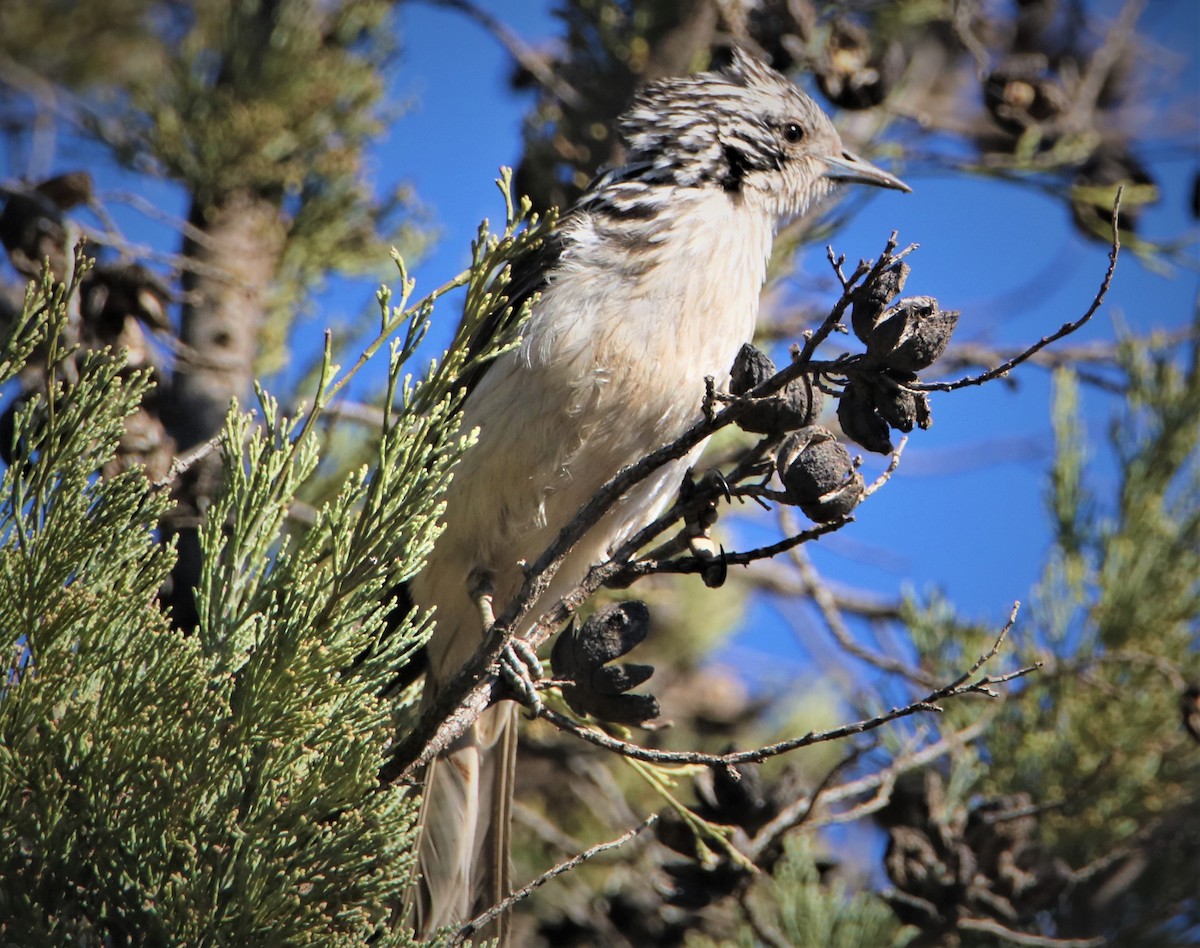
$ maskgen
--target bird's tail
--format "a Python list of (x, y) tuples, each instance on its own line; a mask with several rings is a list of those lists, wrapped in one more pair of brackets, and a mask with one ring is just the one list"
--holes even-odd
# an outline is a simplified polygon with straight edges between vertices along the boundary
[[(452, 747), (429, 764), (421, 813), (418, 858), (419, 879), (415, 902), (417, 935), (429, 938), (439, 926), (464, 923), (504, 899), (510, 892), (510, 828), (517, 743), (517, 706), (508, 700), (488, 709)], [(502, 946), (508, 939), (508, 912), (474, 936), (479, 939), (499, 938)]]

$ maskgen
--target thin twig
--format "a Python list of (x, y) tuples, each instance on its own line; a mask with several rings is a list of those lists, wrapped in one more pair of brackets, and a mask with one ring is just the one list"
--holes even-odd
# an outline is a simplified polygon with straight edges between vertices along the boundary
[(154, 482), (152, 487), (156, 490), (161, 490), (172, 486), (175, 481), (192, 467), (220, 449), (221, 443), (221, 436), (217, 435), (207, 441), (196, 445), (174, 458), (165, 475)]
[(1089, 307), (1078, 319), (1064, 324), (1055, 332), (1044, 337), (1015, 356), (979, 375), (967, 377), (950, 382), (913, 383), (907, 387), (917, 391), (949, 391), (982, 384), (1002, 377), (1052, 343), (1077, 331), (1098, 311), (1110, 288), (1118, 260), (1120, 248), (1119, 213), (1123, 188), (1119, 188), (1114, 202), (1112, 214), (1112, 241), (1109, 256), (1109, 264), (1100, 286)]
[(955, 36), (975, 61), (976, 78), (982, 82), (990, 70), (990, 64), (988, 52), (985, 46), (974, 34), (971, 27), (971, 15), (976, 9), (975, 3), (959, 0), (954, 5), (954, 12), (952, 20), (952, 28)]
[(658, 814), (653, 814), (644, 821), (613, 840), (595, 845), (556, 865), (509, 895), (494, 906), (469, 921), (452, 936), (448, 944), (459, 945), (476, 932), (542, 886), (556, 877), (575, 868), (599, 854), (621, 847), (658, 821)]
[[(741, 552), (726, 552), (721, 556), (726, 566), (743, 566), (762, 559), (769, 559), (781, 553), (789, 551), (805, 543), (813, 541), (854, 521), (851, 516), (824, 524), (820, 524), (774, 543)], [(653, 574), (682, 574), (701, 573), (711, 566), (713, 561), (701, 557), (689, 556), (665, 560), (643, 559), (626, 565), (612, 581), (619, 586), (640, 577)]]
[(817, 607), (827, 628), (842, 649), (857, 658), (883, 671), (901, 676), (928, 688), (934, 687), (935, 679), (930, 675), (901, 661), (883, 655), (865, 647), (856, 642), (842, 615), (839, 605), (818, 574), (811, 560), (802, 549), (795, 549), (791, 554), (804, 586), (804, 592)]
[(689, 751), (671, 751), (654, 749), (613, 737), (594, 728), (583, 725), (549, 708), (542, 708), (538, 716), (564, 731), (594, 745), (632, 759), (663, 764), (686, 764), (712, 766), (727, 766), (764, 760), (815, 744), (835, 740), (876, 729), (890, 722), (922, 712), (941, 712), (939, 701), (971, 693), (999, 697), (991, 686), (1024, 677), (1039, 668), (1041, 664), (1033, 664), (1002, 675), (972, 678), (984, 664), (997, 654), (1015, 621), (1019, 603), (1015, 603), (1007, 622), (988, 651), (979, 657), (969, 670), (949, 684), (908, 705), (894, 708), (873, 717), (749, 750), (717, 754)]
[(818, 801), (840, 773), (857, 761), (876, 745), (854, 747), (851, 752), (827, 772), (825, 776), (813, 791), (782, 811), (757, 833), (747, 846), (741, 847), (745, 856), (757, 864), (759, 858), (768, 847), (772, 846), (784, 835), (808, 820), (815, 810)]
[[(900, 775), (922, 767), (953, 752), (981, 735), (991, 723), (992, 714), (985, 714), (970, 725), (918, 750), (898, 756), (887, 768), (833, 787), (823, 793), (823, 801), (826, 806), (873, 792), (879, 797), (881, 788), (890, 787)], [(821, 819), (810, 819), (811, 825), (820, 826), (836, 822), (846, 822), (848, 813), (861, 811), (863, 807), (859, 806), (850, 811), (842, 811), (829, 818)], [(760, 835), (771, 829), (769, 824), (760, 831)], [(891, 790), (882, 796), (885, 805)]]
[[(101, 206), (110, 203), (126, 204), (147, 218), (172, 228), (192, 241), (205, 247), (214, 248), (219, 246), (220, 242), (207, 232), (184, 218), (165, 211), (138, 193), (119, 189), (113, 189), (97, 193), (95, 204)], [(111, 230), (118, 231), (114, 224)]]
[(1007, 927), (992, 919), (978, 918), (964, 918), (957, 921), (957, 928), (963, 930), (991, 934), (1013, 944), (1035, 948), (1098, 948), (1106, 943), (1106, 939), (1102, 937), (1079, 939), (1063, 939), (1036, 935), (1017, 931)]
[(578, 110), (586, 108), (587, 102), (579, 92), (554, 71), (547, 58), (534, 51), (513, 31), (502, 21), (468, 0), (430, 0), (435, 5), (459, 11), (480, 25), (500, 43), (513, 59), (532, 76), (540, 85), (566, 105)]
[[(830, 582), (823, 577), (828, 592), (839, 611), (872, 621), (898, 620), (903, 615), (900, 601), (880, 598), (868, 591), (841, 586)], [(751, 578), (756, 588), (783, 597), (809, 596), (808, 585), (801, 579), (797, 578), (790, 566), (775, 564), (761, 564)]]
[(883, 487), (891, 478), (899, 466), (903, 452), (908, 442), (908, 435), (904, 434), (892, 453), (886, 468), (875, 480), (864, 489), (863, 498), (869, 497)]

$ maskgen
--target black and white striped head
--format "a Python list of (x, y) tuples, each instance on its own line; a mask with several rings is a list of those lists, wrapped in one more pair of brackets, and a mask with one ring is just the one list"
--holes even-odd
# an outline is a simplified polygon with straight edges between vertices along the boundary
[(801, 212), (838, 181), (853, 181), (909, 191), (901, 181), (846, 151), (833, 124), (817, 104), (780, 73), (737, 48), (730, 65), (720, 70), (658, 81), (645, 87), (619, 122), (628, 147), (627, 163), (621, 178), (688, 187), (719, 187), (730, 192), (757, 193), (767, 197), (778, 217), (785, 218)]

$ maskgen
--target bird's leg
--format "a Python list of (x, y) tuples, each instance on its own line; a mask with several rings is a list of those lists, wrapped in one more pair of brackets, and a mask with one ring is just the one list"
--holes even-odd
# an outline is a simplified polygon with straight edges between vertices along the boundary
[[(534, 650), (522, 638), (513, 638), (503, 649), (499, 657), (499, 674), (513, 693), (513, 698), (527, 707), (531, 718), (536, 718), (542, 710), (542, 703), (535, 682), (543, 677), (541, 664)], [(471, 573), (468, 584), (468, 593), (479, 609), (484, 633), (495, 624), (493, 578), (491, 572), (483, 569), (476, 569)]]
[(494, 583), (492, 571), (479, 567), (471, 571), (468, 577), (467, 590), (469, 596), (479, 611), (484, 632), (490, 629), (495, 621), (493, 598), (494, 594)]

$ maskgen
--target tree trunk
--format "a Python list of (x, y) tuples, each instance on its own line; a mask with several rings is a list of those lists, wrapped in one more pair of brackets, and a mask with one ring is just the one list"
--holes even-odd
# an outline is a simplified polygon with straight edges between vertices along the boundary
[[(233, 398), (244, 400), (250, 391), (261, 326), (283, 252), (285, 229), (277, 202), (241, 190), (207, 203), (194, 198), (189, 220), (194, 229), (184, 242), (184, 256), (192, 265), (183, 278), (185, 296), (181, 320), (181, 346), (164, 416), (179, 453), (210, 439), (220, 430)], [(198, 620), (193, 593), (200, 578), (201, 551), (197, 532), (209, 497), (218, 484), (218, 458), (214, 453), (194, 466), (173, 484), (177, 505), (163, 522), (164, 539), (176, 538), (178, 558), (169, 584), (160, 594), (177, 627), (191, 630)]]
[(189, 222), (207, 236), (199, 239), (190, 235), (185, 239), (184, 256), (195, 265), (184, 277), (185, 300), (182, 311), (181, 336), (183, 347), (177, 361), (170, 401), (169, 426), (181, 451), (211, 438), (220, 428), (233, 398), (243, 399), (250, 390), (260, 329), (264, 321), (265, 309), (282, 255), (285, 234), (278, 203), (243, 191), (228, 194), (206, 205), (194, 200)]

